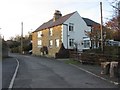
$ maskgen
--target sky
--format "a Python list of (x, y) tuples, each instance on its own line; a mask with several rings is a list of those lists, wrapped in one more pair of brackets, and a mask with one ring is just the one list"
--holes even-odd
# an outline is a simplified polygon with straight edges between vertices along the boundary
[(42, 23), (46, 22), (51, 19), (53, 18), (53, 13), (54, 15), (55, 10), (60, 10), (63, 16), (67, 14), (71, 13), (75, 11), (77, 11), (80, 15), (82, 17), (88, 18), (93, 20), (99, 23), (100, 23), (100, 2), (104, 3), (103, 4), (103, 20), (104, 24), (108, 19), (106, 18), (111, 18), (113, 13), (113, 10), (109, 3), (109, 0), (0, 0), (0, 33), (3, 37), (4, 36), (5, 41), (10, 39), (10, 37), (14, 37), (17, 35), (21, 35), (21, 22), (23, 22), (23, 34), (25, 35), (29, 32), (35, 31)]

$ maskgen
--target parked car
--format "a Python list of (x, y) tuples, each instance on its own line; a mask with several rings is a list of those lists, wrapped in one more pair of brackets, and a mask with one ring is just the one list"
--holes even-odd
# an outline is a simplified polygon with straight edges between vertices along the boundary
[(27, 53), (32, 54), (32, 50), (28, 50), (30, 51)]

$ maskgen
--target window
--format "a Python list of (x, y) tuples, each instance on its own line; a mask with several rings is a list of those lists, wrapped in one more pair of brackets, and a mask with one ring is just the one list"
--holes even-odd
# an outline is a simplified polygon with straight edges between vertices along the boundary
[(73, 47), (74, 45), (74, 39), (69, 39), (69, 46)]
[(49, 36), (52, 36), (53, 32), (53, 28), (50, 28), (49, 31)]
[(55, 39), (55, 46), (58, 47), (59, 47), (59, 39)]
[(69, 31), (73, 31), (74, 29), (74, 24), (73, 23), (69, 23)]
[(42, 46), (42, 40), (38, 40), (38, 47)]
[(90, 46), (89, 40), (84, 40), (84, 48), (89, 48)]
[(49, 40), (49, 46), (51, 47), (53, 44), (53, 40)]
[(37, 33), (39, 38), (40, 37), (42, 36), (42, 31), (40, 31)]

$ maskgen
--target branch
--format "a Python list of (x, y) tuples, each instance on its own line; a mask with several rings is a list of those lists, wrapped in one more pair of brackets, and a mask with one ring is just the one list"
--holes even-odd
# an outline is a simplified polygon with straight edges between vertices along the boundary
[(115, 5), (110, 5), (114, 8), (120, 10), (120, 9), (114, 6)]

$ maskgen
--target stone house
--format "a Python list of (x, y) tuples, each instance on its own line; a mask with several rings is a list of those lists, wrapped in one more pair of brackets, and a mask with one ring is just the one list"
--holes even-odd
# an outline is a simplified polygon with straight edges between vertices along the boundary
[[(32, 33), (32, 46), (33, 44), (32, 53), (35, 55), (41, 55), (41, 54), (53, 57), (57, 57), (55, 56), (59, 54), (66, 55), (67, 55), (66, 51), (65, 50), (69, 51), (70, 50), (77, 49), (78, 51), (82, 51), (84, 49), (89, 49), (90, 47), (90, 42), (89, 40), (89, 45), (87, 47), (83, 44), (87, 44), (84, 42), (84, 38), (87, 37), (84, 30), (91, 31), (91, 27), (90, 29), (85, 21), (85, 18), (82, 18), (77, 11), (73, 12), (64, 16), (63, 17), (60, 11), (56, 10), (52, 19), (47, 22), (44, 23), (39, 27)], [(88, 45), (88, 42), (87, 43)]]

